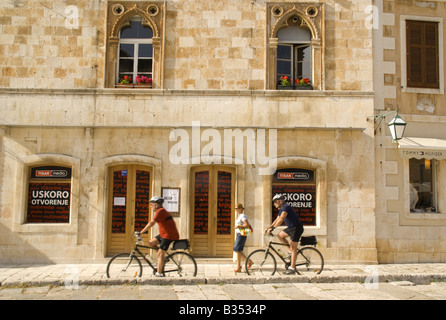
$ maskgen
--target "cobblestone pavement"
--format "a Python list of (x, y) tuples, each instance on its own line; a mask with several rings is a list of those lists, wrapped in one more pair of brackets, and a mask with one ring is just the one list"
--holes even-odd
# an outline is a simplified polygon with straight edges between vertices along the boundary
[(105, 300), (109, 299), (142, 300), (265, 300), (392, 300), (398, 299), (411, 300), (421, 300), (446, 299), (446, 264), (342, 265), (325, 266), (321, 275), (282, 275), (280, 270), (277, 275), (256, 277), (250, 276), (245, 273), (234, 273), (232, 264), (210, 264), (198, 262), (199, 270), (197, 277), (189, 278), (157, 278), (147, 272), (140, 278), (111, 280), (105, 276), (106, 264), (62, 264), (34, 266), (0, 266), (0, 300), (46, 299), (69, 300)]
[(434, 282), (429, 284), (417, 285), (407, 281), (380, 283), (368, 287), (365, 283), (280, 283), (258, 284), (225, 284), (171, 285), (83, 285), (70, 287), (60, 286), (16, 287), (6, 287), (0, 288), (0, 300), (132, 300), (194, 300), (198, 301), (211, 300), (258, 300), (389, 300), (446, 300), (446, 282)]

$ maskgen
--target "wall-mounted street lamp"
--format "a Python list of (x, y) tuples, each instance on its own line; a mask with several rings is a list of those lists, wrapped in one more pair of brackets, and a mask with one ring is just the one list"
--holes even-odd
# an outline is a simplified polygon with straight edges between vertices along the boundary
[(401, 140), (404, 134), (405, 128), (407, 124), (399, 115), (396, 115), (395, 118), (390, 121), (388, 125), (391, 135), (393, 140)]
[[(395, 110), (384, 114), (380, 114), (376, 116), (372, 117), (374, 118), (375, 126), (375, 134), (380, 125), (382, 121), (382, 120), (386, 118), (386, 116), (396, 113), (396, 114), (395, 118), (390, 121), (388, 125), (392, 138), (395, 141), (402, 139), (407, 123), (398, 115), (397, 110)], [(371, 116), (367, 119), (372, 118)]]

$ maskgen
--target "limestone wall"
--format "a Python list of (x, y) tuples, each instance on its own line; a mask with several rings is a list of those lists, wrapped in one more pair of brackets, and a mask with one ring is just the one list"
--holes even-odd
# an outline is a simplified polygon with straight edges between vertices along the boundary
[[(407, 123), (405, 137), (420, 137), (440, 139), (446, 139), (445, 130), (445, 109), (444, 80), (445, 70), (442, 61), (446, 47), (444, 36), (446, 30), (444, 22), (446, 6), (443, 1), (402, 1), (387, 0), (374, 2), (380, 11), (378, 28), (374, 31), (375, 55), (375, 89), (376, 93), (375, 110), (383, 114), (391, 110), (396, 110)], [(446, 219), (444, 201), (446, 195), (443, 186), (445, 179), (444, 172), (445, 160), (437, 161), (435, 181), (436, 187), (437, 213), (415, 213), (409, 211), (409, 159), (403, 158), (398, 149), (398, 144), (392, 141), (386, 125), (395, 115), (390, 115), (378, 128), (375, 142), (376, 150), (376, 227), (378, 260), (383, 263), (434, 262), (444, 262), (446, 258)], [(406, 68), (405, 63), (405, 33), (404, 26), (405, 20), (435, 21), (439, 23), (439, 58), (440, 85), (438, 89), (409, 88), (405, 85)]]
[[(119, 164), (144, 164), (154, 169), (154, 192), (160, 192), (163, 186), (181, 187), (183, 212), (176, 219), (182, 236), (188, 237), (190, 230), (190, 164), (173, 165), (168, 153), (174, 143), (169, 138), (171, 131), (178, 128), (190, 131), (193, 123), (200, 123), (203, 129), (214, 129), (221, 133), (225, 129), (277, 130), (277, 166), (314, 168), (318, 175), (318, 226), (307, 229), (306, 234), (317, 234), (327, 262), (376, 262), (373, 164), (374, 158), (373, 123), (366, 119), (374, 113), (372, 31), (365, 26), (367, 1), (314, 1), (307, 5), (323, 5), (320, 29), (323, 34), (314, 44), (318, 46), (320, 86), (312, 91), (285, 91), (267, 87), (266, 78), (272, 71), (267, 49), (268, 3), (262, 0), (197, 1), (193, 0), (163, 1), (122, 1), (123, 5), (134, 6), (142, 10), (152, 3), (160, 7), (160, 12), (153, 22), (159, 27), (157, 77), (154, 89), (114, 89), (113, 56), (110, 52), (111, 9), (106, 1), (56, 1), (19, 0), (1, 2), (0, 10), (0, 63), (3, 67), (0, 79), (0, 257), (4, 262), (99, 261), (106, 255), (107, 235), (108, 167)], [(69, 225), (40, 225), (25, 223), (28, 167), (43, 163), (64, 164), (74, 168), (72, 213)], [(248, 163), (245, 154), (239, 163), (231, 162), (237, 173), (237, 201), (244, 202), (256, 233), (248, 242), (248, 250), (262, 246), (261, 232), (271, 221), (271, 176), (259, 175), (257, 166)], [(294, 10), (292, 1), (276, 2), (287, 10)], [(305, 7), (306, 3), (298, 1), (295, 6)]]
[[(107, 2), (98, 0), (67, 1), (10, 0), (0, 3), (0, 41), (3, 45), (0, 51), (0, 63), (4, 66), (0, 80), (1, 88), (104, 88), (106, 70), (111, 67), (105, 59), (108, 30), (113, 26), (107, 25)], [(266, 14), (266, 0), (240, 1), (239, 0), (221, 1), (172, 0), (168, 1), (131, 1), (143, 7), (152, 3), (165, 7), (165, 15), (160, 46), (164, 54), (160, 87), (172, 89), (264, 89), (266, 70)], [(324, 5), (325, 37), (321, 44), (325, 57), (321, 64), (325, 73), (323, 81), (326, 90), (347, 90), (370, 91), (374, 88), (371, 81), (373, 75), (371, 30), (367, 28), (365, 22), (369, 14), (366, 9), (371, 1), (329, 1), (315, 1)], [(294, 1), (284, 1), (277, 4), (292, 4)]]

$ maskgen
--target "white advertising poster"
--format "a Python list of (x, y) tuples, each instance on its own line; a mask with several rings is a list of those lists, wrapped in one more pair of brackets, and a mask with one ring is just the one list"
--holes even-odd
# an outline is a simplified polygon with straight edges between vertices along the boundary
[(170, 213), (179, 213), (180, 201), (180, 189), (178, 188), (163, 188), (162, 192), (162, 196), (164, 199), (164, 208)]

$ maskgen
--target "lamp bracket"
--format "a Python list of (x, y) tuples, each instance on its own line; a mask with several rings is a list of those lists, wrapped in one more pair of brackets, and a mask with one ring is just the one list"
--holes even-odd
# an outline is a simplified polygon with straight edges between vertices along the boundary
[(386, 116), (396, 113), (398, 113), (398, 109), (396, 110), (390, 111), (386, 113), (382, 114), (379, 114), (375, 116), (369, 116), (367, 119), (367, 120), (374, 119), (375, 127), (374, 132), (375, 134), (375, 136), (378, 129), (381, 124), (382, 120), (386, 118)]

